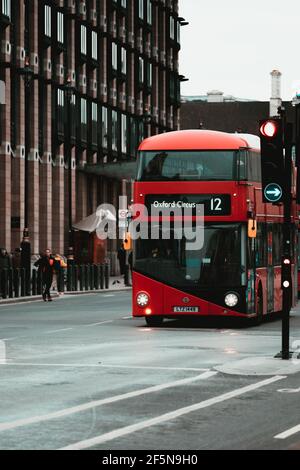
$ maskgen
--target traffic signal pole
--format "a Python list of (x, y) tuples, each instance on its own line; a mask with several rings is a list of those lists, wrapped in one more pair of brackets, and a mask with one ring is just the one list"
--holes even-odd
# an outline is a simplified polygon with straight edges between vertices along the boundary
[(286, 123), (285, 114), (284, 110), (281, 108), (281, 115), (283, 120), (284, 138), (284, 153), (285, 181), (283, 205), (284, 209), (283, 240), (283, 247), (282, 268), (281, 272), (282, 278), (281, 286), (282, 290), (282, 348), (280, 356), (283, 360), (289, 360), (291, 356), (290, 347), (290, 312), (292, 301), (292, 295), (291, 250), (292, 235), (291, 228), (291, 206), (292, 202), (291, 187), (292, 159), (292, 125)]
[(273, 117), (260, 121), (261, 158), (262, 172), (262, 192), (263, 202), (274, 204), (282, 203), (284, 212), (283, 229), (282, 261), (281, 268), (282, 310), (282, 350), (276, 357), (287, 360), (292, 356), (289, 349), (290, 335), (290, 311), (292, 303), (292, 276), (291, 272), (292, 258), (292, 250), (291, 243), (293, 243), (292, 236), (291, 211), (292, 199), (291, 188), (292, 166), (292, 152), (293, 128), (292, 124), (286, 122), (286, 116), (285, 109), (281, 107), (278, 110), (279, 116)]

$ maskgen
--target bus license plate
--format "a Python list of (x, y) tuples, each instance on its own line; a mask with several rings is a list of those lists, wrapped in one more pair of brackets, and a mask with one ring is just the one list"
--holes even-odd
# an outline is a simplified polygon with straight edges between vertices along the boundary
[(194, 313), (199, 312), (199, 307), (178, 306), (174, 306), (176, 307), (173, 307), (173, 312), (176, 313)]

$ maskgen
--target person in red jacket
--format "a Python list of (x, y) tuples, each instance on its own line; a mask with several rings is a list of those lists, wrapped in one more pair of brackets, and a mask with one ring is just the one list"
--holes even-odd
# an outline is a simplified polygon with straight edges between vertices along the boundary
[(51, 255), (51, 251), (48, 249), (46, 249), (44, 255), (34, 264), (39, 270), (41, 274), (42, 280), (42, 284), (43, 292), (42, 296), (44, 301), (48, 300), (49, 301), (53, 301), (50, 294), (50, 290), (52, 283), (53, 279), (53, 275), (55, 263), (55, 258)]

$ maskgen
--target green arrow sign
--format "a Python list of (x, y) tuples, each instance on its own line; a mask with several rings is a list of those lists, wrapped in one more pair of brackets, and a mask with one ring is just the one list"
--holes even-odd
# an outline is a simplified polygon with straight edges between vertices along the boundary
[(275, 183), (271, 183), (267, 185), (264, 190), (264, 195), (267, 200), (268, 201), (273, 203), (278, 201), (281, 199), (283, 192), (281, 186)]

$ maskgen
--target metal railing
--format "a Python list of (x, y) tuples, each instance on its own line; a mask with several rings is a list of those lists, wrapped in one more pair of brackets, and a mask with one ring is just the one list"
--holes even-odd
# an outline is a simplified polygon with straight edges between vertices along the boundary
[[(102, 290), (109, 288), (110, 270), (109, 264), (95, 265), (97, 264), (90, 264), (86, 265), (71, 265), (64, 269), (60, 269), (57, 273), (57, 290), (61, 293), (68, 292)], [(5, 269), (0, 270), (0, 299), (15, 298), (38, 295), (42, 295), (42, 275), (37, 269), (33, 269), (30, 276), (26, 277), (26, 272), (24, 268), (20, 268), (16, 269), (12, 268)]]

